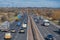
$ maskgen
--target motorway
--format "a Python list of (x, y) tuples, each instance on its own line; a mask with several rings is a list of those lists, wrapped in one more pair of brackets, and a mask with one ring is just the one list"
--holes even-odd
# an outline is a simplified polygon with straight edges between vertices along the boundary
[[(39, 20), (39, 23), (36, 23), (37, 26), (39, 30), (39, 33), (40, 31), (45, 40), (47, 39), (45, 39), (48, 34), (50, 34), (54, 36), (54, 40), (60, 40), (60, 34), (58, 32), (59, 28), (54, 25), (50, 24), (50, 26), (46, 27), (41, 25), (43, 22), (43, 20)], [(33, 18), (34, 18), (34, 17), (33, 16)]]
[[(36, 23), (38, 29), (41, 34), (45, 40), (47, 40), (44, 38), (48, 37), (46, 36), (50, 34), (54, 36), (54, 40), (60, 40), (60, 34), (58, 32), (59, 28), (54, 25), (50, 23), (51, 24), (47, 27), (46, 27), (40, 24), (44, 23), (43, 22), (43, 19), (39, 19), (39, 23)], [(18, 21), (21, 22), (21, 26), (20, 27), (16, 26), (17, 22), (13, 21), (10, 25), (10, 30), (13, 29), (17, 30), (16, 31), (16, 33), (11, 33), (12, 35), (12, 39), (10, 40), (27, 40), (27, 29), (23, 29), (25, 30), (25, 33), (19, 33), (18, 31), (19, 29), (22, 25), (22, 23), (26, 23), (28, 21), (27, 17), (29, 16), (25, 15), (24, 15), (22, 19), (23, 20)], [(0, 32), (0, 40), (4, 40), (4, 34), (7, 32)], [(35, 17), (35, 16), (32, 16), (33, 20)], [(37, 18), (38, 17), (36, 17), (36, 18)], [(10, 31), (9, 30), (9, 32), (10, 32)]]
[[(25, 33), (20, 33), (18, 32), (19, 28), (20, 27), (16, 26), (17, 22), (16, 23), (15, 21), (10, 24), (10, 29), (12, 29), (12, 28), (16, 30), (16, 33), (11, 33), (12, 35), (12, 39), (10, 40), (27, 40), (27, 29), (23, 29), (25, 30)], [(0, 32), (0, 40), (4, 40), (4, 34), (7, 32)], [(23, 20), (29, 21), (25, 18), (27, 17), (26, 15), (23, 19), (22, 21), (21, 19), (21, 25), (22, 27), (22, 23), (25, 21)]]

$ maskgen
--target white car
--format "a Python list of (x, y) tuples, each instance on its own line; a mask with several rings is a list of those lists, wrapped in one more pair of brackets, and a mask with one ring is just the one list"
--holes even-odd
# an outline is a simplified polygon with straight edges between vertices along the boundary
[(28, 25), (23, 23), (22, 26), (24, 28), (28, 27), (26, 26)]
[(26, 31), (24, 29), (20, 29), (19, 32), (20, 33), (24, 33)]
[(15, 29), (11, 29), (11, 32), (14, 33), (17, 31)]
[(18, 32), (20, 33), (24, 33), (25, 32), (24, 28), (21, 27)]
[(45, 26), (49, 26), (50, 25), (49, 20), (43, 20), (43, 25)]

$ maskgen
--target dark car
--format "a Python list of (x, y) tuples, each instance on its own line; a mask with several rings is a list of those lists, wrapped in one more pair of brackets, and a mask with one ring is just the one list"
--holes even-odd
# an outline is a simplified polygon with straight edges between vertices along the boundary
[(13, 33), (15, 33), (17, 31), (14, 29), (9, 30)]
[(20, 33), (24, 33), (25, 31), (23, 27), (20, 27), (20, 28), (18, 32)]
[(15, 26), (20, 26), (21, 24), (21, 22), (17, 22), (17, 25)]
[(36, 18), (34, 19), (36, 23), (39, 23), (39, 20)]
[(60, 29), (58, 31), (60, 34)]
[(46, 38), (46, 40), (54, 40), (53, 36), (52, 35), (48, 35)]
[(6, 30), (1, 29), (3, 30), (0, 30), (2, 32), (8, 32), (10, 30), (4, 29)]
[(27, 20), (25, 20), (24, 23), (27, 24)]

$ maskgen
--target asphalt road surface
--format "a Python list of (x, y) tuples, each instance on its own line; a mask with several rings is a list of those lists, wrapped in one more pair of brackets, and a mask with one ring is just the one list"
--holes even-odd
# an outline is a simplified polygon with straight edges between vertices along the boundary
[(50, 26), (46, 27), (41, 25), (43, 22), (43, 20), (39, 20), (39, 23), (36, 23), (39, 30), (44, 38), (45, 39), (48, 34), (49, 34), (53, 35), (55, 40), (60, 40), (60, 34), (58, 32), (59, 28), (55, 27), (54, 25), (50, 24)]
[[(12, 40), (26, 40), (27, 36), (27, 29), (25, 29), (25, 33), (20, 33), (18, 32), (19, 28), (20, 27), (16, 26), (17, 25), (13, 23), (11, 27), (12, 28), (13, 27), (16, 31), (16, 33), (12, 33)], [(14, 28), (13, 26), (14, 24)]]
[[(10, 26), (10, 29), (12, 29), (12, 28), (16, 30), (16, 33), (11, 33), (12, 35), (12, 39), (10, 40), (27, 40), (27, 29), (25, 29), (25, 33), (18, 33), (19, 26), (18, 28), (16, 25), (17, 23), (16, 22), (12, 22)], [(4, 40), (4, 34), (7, 32), (0, 32), (0, 40)], [(23, 20), (20, 20), (23, 22), (25, 20), (27, 19), (24, 19), (25, 18), (27, 17), (24, 17)]]

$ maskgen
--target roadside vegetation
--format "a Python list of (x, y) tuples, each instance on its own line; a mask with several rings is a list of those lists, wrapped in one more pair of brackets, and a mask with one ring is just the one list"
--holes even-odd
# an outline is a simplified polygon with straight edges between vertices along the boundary
[(25, 13), (27, 13), (28, 10), (28, 14), (33, 14), (42, 15), (46, 17), (53, 22), (60, 25), (60, 9), (56, 8), (57, 9), (51, 8), (35, 8), (37, 7), (32, 8), (28, 7), (29, 8), (0, 8), (0, 22), (3, 22), (7, 20), (11, 21), (15, 19), (17, 19), (17, 17), (16, 17), (18, 12)]

